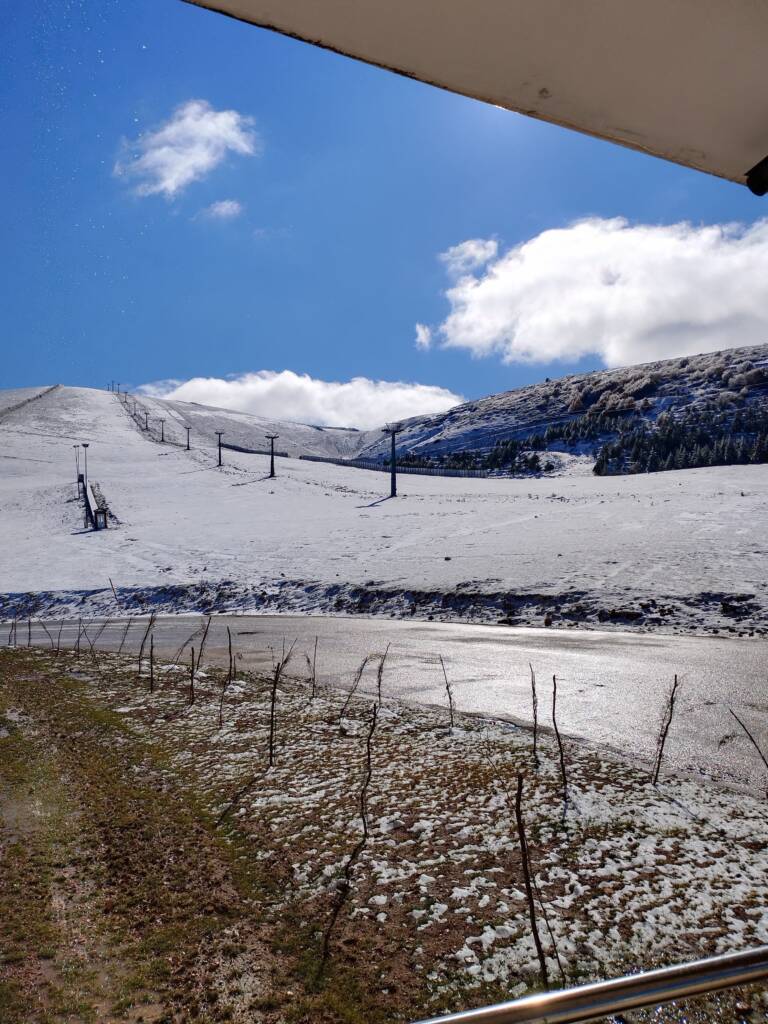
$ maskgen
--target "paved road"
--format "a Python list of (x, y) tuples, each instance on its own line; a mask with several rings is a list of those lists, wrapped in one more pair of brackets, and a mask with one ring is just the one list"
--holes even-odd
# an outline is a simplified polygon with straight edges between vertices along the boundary
[[(364, 656), (389, 648), (385, 675), (386, 693), (403, 699), (445, 706), (446, 698), (438, 655), (444, 656), (458, 709), (530, 721), (531, 712), (529, 662), (537, 673), (541, 721), (550, 722), (552, 674), (558, 678), (558, 725), (569, 734), (646, 758), (652, 758), (665, 696), (676, 672), (681, 680), (679, 707), (667, 745), (670, 764), (763, 788), (766, 778), (760, 759), (727, 710), (732, 706), (764, 748), (768, 749), (768, 641), (761, 640), (496, 627), (382, 619), (294, 616), (218, 616), (214, 617), (206, 648), (206, 662), (226, 664), (226, 627), (230, 626), (243, 668), (270, 668), (273, 654), (295, 641), (294, 672), (303, 671), (318, 636), (318, 678), (337, 685), (348, 685)], [(203, 620), (198, 616), (159, 617), (154, 630), (156, 654), (169, 658), (197, 631)], [(99, 639), (98, 647), (115, 650), (124, 627), (112, 622)], [(130, 629), (126, 650), (137, 650), (144, 629), (138, 619)], [(66, 623), (61, 639), (71, 645), (77, 632), (76, 622)], [(376, 671), (369, 670), (360, 688), (373, 689)], [(48, 643), (42, 629), (33, 624), (33, 642)], [(26, 627), (19, 627), (19, 642), (26, 642)]]

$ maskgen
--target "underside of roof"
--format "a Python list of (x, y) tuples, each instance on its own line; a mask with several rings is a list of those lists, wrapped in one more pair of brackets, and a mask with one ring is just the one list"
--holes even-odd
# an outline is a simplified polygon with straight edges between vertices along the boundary
[[(762, 194), (768, 187), (768, 4), (763, 0), (468, 0), (186, 0), (201, 6), (483, 101), (608, 140), (743, 184)], [(747, 179), (747, 173), (765, 160), (764, 166)]]

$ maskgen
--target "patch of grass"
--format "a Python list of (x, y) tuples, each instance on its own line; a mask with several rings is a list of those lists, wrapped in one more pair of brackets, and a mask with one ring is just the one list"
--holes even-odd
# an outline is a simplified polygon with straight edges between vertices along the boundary
[(391, 1007), (387, 1007), (386, 1002), (377, 998), (365, 986), (359, 970), (333, 965), (317, 986), (312, 982), (316, 975), (315, 967), (320, 956), (303, 961), (302, 972), (308, 973), (309, 991), (285, 1009), (285, 1019), (288, 1024), (304, 1024), (311, 1021), (320, 1024), (357, 1024), (362, 1021), (372, 1024), (382, 1024), (391, 1019)]
[(25, 1024), (28, 1018), (28, 1002), (20, 985), (16, 982), (5, 979), (0, 979), (0, 1019), (6, 1024)]
[[(167, 770), (164, 746), (139, 736), (122, 716), (98, 706), (85, 680), (75, 679), (34, 653), (20, 652), (3, 658), (0, 693), (4, 702), (22, 710), (38, 736), (34, 742), (17, 730), (0, 742), (0, 779), (17, 786), (27, 812), (36, 793), (49, 791), (58, 800), (57, 779), (64, 774), (80, 820), (81, 857), (73, 849), (63, 852), (49, 841), (26, 846), (23, 859), (10, 850), (17, 882), (4, 865), (0, 888), (0, 916), (13, 940), (7, 955), (20, 963), (51, 950), (61, 959), (62, 939), (50, 910), (50, 895), (60, 868), (76, 861), (95, 869), (98, 881), (92, 909), (97, 918), (100, 942), (110, 950), (112, 972), (108, 1002), (116, 1014), (138, 1020), (141, 1002), (162, 999), (171, 1015), (176, 1012), (202, 1020), (228, 1019), (228, 999), (220, 999), (215, 974), (247, 945), (226, 937), (232, 924), (253, 932), (251, 902), (264, 890), (266, 875), (253, 862), (251, 847), (242, 836), (217, 830), (212, 816), (193, 793), (180, 786)], [(81, 996), (84, 979), (73, 970), (56, 970), (63, 985), (53, 993), (41, 978), (32, 983), (53, 1013), (88, 1021), (91, 1011)], [(75, 814), (62, 800), (62, 824)], [(45, 779), (30, 779), (46, 763)], [(271, 897), (277, 892), (272, 881), (268, 887)], [(9, 984), (7, 1002), (16, 990)], [(47, 760), (41, 750), (55, 751)]]
[(71, 808), (66, 792), (51, 763), (18, 728), (5, 726), (9, 734), (0, 739), (0, 821), (2, 840), (0, 867), (0, 977), (4, 1000), (8, 1005), (0, 1019), (14, 1021), (14, 1004), (28, 999), (25, 981), (31, 976), (38, 978), (42, 1009), (66, 1000), (72, 989), (60, 972), (50, 973), (41, 962), (54, 959), (59, 946), (59, 930), (51, 905), (51, 891), (57, 867), (71, 857), (73, 832), (70, 817)]

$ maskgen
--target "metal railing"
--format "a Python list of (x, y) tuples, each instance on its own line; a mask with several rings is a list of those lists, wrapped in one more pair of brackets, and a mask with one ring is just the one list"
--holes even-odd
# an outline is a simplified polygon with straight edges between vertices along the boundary
[(753, 950), (705, 959), (607, 981), (593, 983), (571, 989), (536, 995), (509, 1002), (424, 1020), (418, 1024), (574, 1024), (649, 1006), (655, 1006), (749, 983), (768, 977), (768, 945)]

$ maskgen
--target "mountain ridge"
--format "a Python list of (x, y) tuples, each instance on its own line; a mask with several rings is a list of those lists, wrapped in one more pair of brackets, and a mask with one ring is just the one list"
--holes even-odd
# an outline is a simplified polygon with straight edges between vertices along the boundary
[[(559, 471), (574, 456), (594, 462), (598, 471), (621, 472), (712, 464), (699, 452), (699, 460), (668, 465), (673, 442), (679, 447), (689, 431), (700, 447), (725, 441), (745, 417), (753, 431), (737, 430), (732, 452), (721, 444), (718, 465), (737, 460), (738, 442), (759, 445), (763, 417), (768, 417), (768, 343), (554, 378), (461, 403), (444, 413), (416, 416), (401, 421), (397, 441), (397, 458), (412, 464), (487, 468), (495, 472), (540, 472), (547, 466)], [(139, 392), (123, 399), (127, 412), (136, 409), (137, 426), (148, 424), (148, 435), (185, 444), (187, 426), (198, 444), (216, 445), (218, 431), (223, 431), (223, 444), (258, 450), (265, 447), (267, 434), (279, 434), (278, 447), (283, 455), (347, 460), (363, 458), (384, 463), (390, 456), (390, 439), (378, 428), (373, 430), (308, 424), (235, 410), (146, 396)], [(630, 453), (642, 449), (643, 462), (631, 462)], [(666, 431), (664, 445), (653, 440), (662, 427)], [(25, 397), (37, 389), (15, 389)]]
[[(696, 405), (725, 394), (735, 406), (768, 396), (768, 343), (671, 359), (556, 378), (463, 403), (443, 414), (411, 418), (403, 422), (398, 447), (400, 455), (425, 455), (432, 458), (458, 451), (488, 452), (497, 441), (525, 438), (554, 425), (572, 422), (586, 414), (617, 416), (638, 415), (651, 422), (661, 413)], [(386, 442), (379, 441), (365, 448), (361, 454), (367, 457), (386, 457)], [(565, 451), (575, 450), (572, 444)]]

